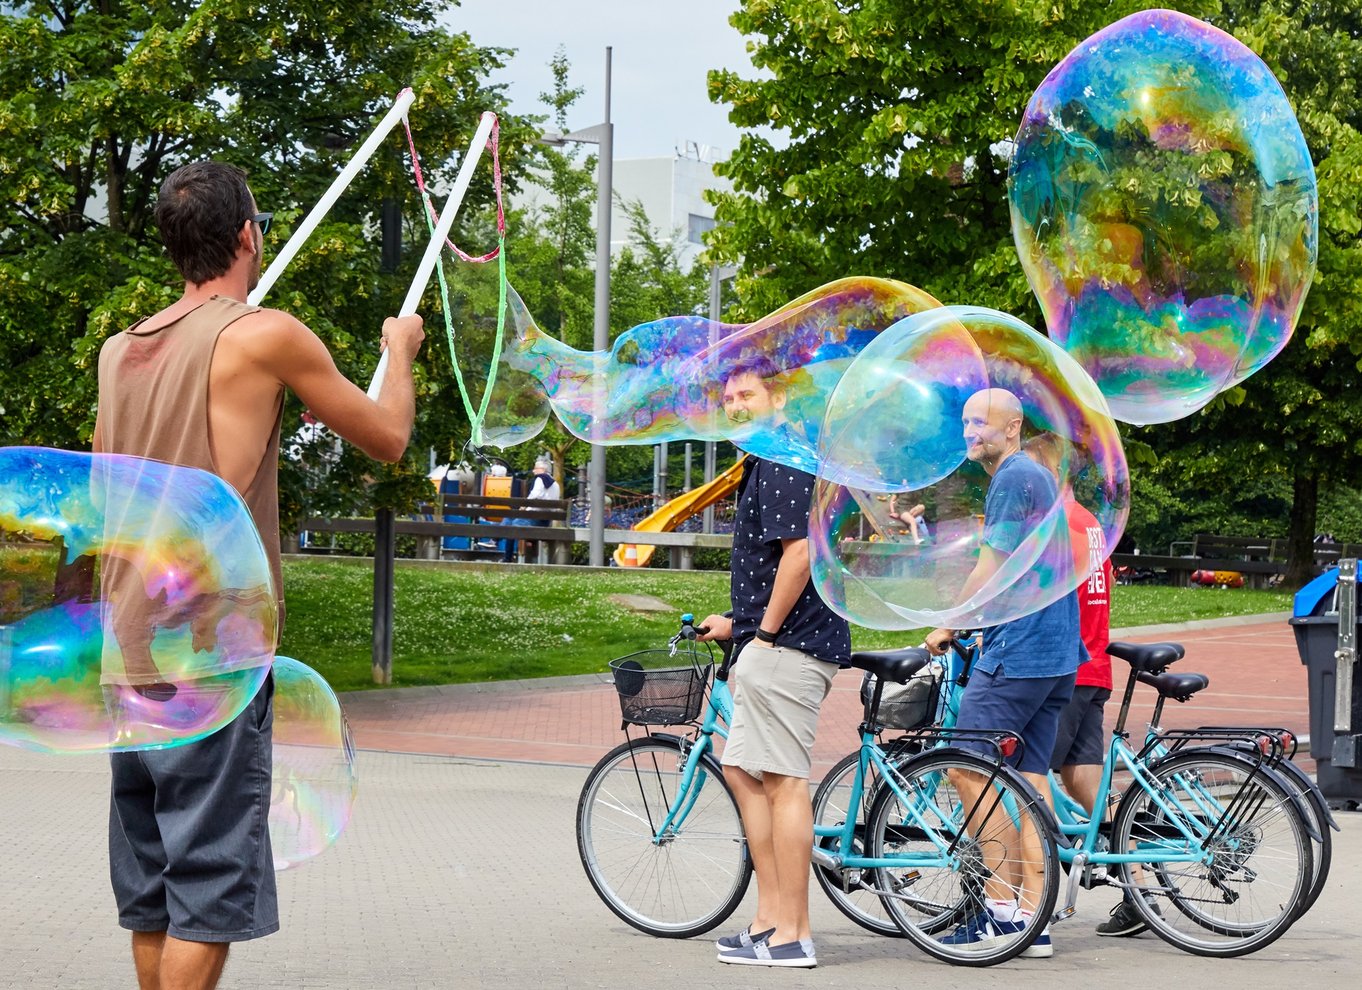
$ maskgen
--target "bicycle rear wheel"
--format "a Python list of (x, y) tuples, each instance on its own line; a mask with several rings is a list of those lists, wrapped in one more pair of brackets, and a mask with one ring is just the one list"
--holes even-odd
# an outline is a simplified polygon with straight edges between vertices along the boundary
[[(813, 801), (813, 817), (816, 826), (841, 826), (855, 814), (856, 822), (852, 849), (863, 856), (868, 849), (867, 828), (869, 813), (879, 789), (880, 777), (873, 764), (868, 769), (858, 809), (850, 809), (851, 792), (859, 763), (859, 750), (842, 759), (824, 778), (817, 789)], [(837, 909), (859, 926), (882, 936), (902, 938), (905, 934), (889, 915), (873, 882), (872, 871), (855, 868), (832, 870), (814, 864), (813, 870), (818, 883)], [(921, 743), (896, 738), (883, 745), (885, 755), (893, 762), (920, 752)], [(833, 853), (840, 851), (840, 835), (815, 838), (821, 848)]]
[[(576, 810), (579, 855), (594, 890), (617, 916), (637, 929), (659, 937), (685, 938), (709, 932), (729, 917), (742, 900), (753, 873), (736, 801), (716, 761), (706, 753), (688, 786), (683, 778), (687, 752), (678, 738), (653, 736), (627, 742), (608, 753), (588, 775)], [(681, 809), (663, 836), (656, 834), (671, 807)]]
[[(1174, 946), (1198, 955), (1228, 957), (1249, 953), (1270, 944), (1293, 924), (1310, 889), (1312, 870), (1310, 841), (1297, 806), (1275, 772), (1234, 754), (1204, 750), (1176, 753), (1147, 769), (1149, 789), (1133, 784), (1122, 800), (1113, 822), (1112, 851), (1136, 851), (1149, 856), (1142, 864), (1121, 864), (1120, 871), (1135, 909), (1154, 932)], [(1196, 862), (1169, 862), (1168, 855), (1198, 855)]]
[[(1059, 872), (1052, 817), (1020, 775), (975, 754), (951, 748), (931, 750), (896, 767), (895, 782), (902, 794), (882, 785), (869, 819), (870, 856), (902, 858), (904, 865), (877, 869), (874, 875), (890, 917), (917, 946), (937, 959), (961, 965), (986, 966), (1004, 962), (1027, 950), (1050, 920), (1058, 894)], [(1033, 921), (975, 942), (958, 940), (976, 919), (983, 917), (986, 896), (1015, 899), (1033, 913)]]
[(1284, 759), (1272, 764), (1272, 768), (1291, 792), (1297, 796), (1297, 803), (1304, 814), (1308, 825), (1313, 827), (1312, 843), (1312, 878), (1310, 887), (1298, 913), (1303, 914), (1311, 908), (1321, 893), (1327, 880), (1332, 860), (1333, 835), (1327, 803), (1314, 780), (1290, 759)]

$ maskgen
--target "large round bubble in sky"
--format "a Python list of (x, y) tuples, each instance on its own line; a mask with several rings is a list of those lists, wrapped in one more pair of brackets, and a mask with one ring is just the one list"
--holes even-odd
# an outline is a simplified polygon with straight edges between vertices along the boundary
[(45, 752), (121, 751), (172, 746), (201, 738), (231, 721), (257, 693), (273, 658), (278, 622), (277, 596), (264, 548), (245, 504), (228, 484), (208, 472), (128, 456), (75, 453), (44, 448), (0, 447), (0, 742)]
[(1118, 419), (1137, 424), (1168, 422), (1188, 415), (1264, 366), (1287, 344), (1300, 314), (1316, 264), (1318, 199), (1314, 169), (1300, 128), (1278, 81), (1255, 54), (1228, 34), (1181, 13), (1153, 9), (1118, 21), (1077, 46), (1045, 79), (1028, 104), (1017, 138), (1009, 175), (1012, 228), (1022, 265), (1045, 314), (1049, 333), (1094, 377)]
[[(540, 380), (559, 419), (574, 436), (599, 444), (639, 444), (683, 440), (728, 440), (749, 453), (812, 473), (817, 470), (818, 434), (828, 396), (853, 358), (883, 329), (911, 314), (938, 307), (941, 303), (913, 286), (892, 280), (858, 277), (839, 280), (812, 291), (752, 324), (724, 324), (693, 316), (670, 317), (635, 327), (618, 337), (610, 351), (579, 352), (535, 329), (518, 339), (506, 358), (513, 368)], [(770, 414), (753, 414), (736, 395), (744, 379), (758, 378), (775, 399)]]
[[(850, 365), (829, 400), (819, 448), (824, 476), (817, 480), (810, 525), (813, 580), (823, 600), (850, 621), (873, 628), (948, 627), (962, 629), (993, 625), (1029, 614), (1074, 590), (1106, 556), (1124, 530), (1129, 498), (1127, 466), (1116, 425), (1096, 384), (1060, 347), (1012, 316), (979, 307), (946, 307), (907, 318), (881, 334)], [(994, 478), (1005, 471), (1014, 480), (989, 504)], [(1025, 490), (1025, 499), (1002, 504), (1003, 492)], [(834, 478), (874, 479), (874, 485), (842, 485)]]
[(273, 772), (269, 827), (275, 870), (286, 870), (317, 855), (335, 841), (349, 822), (357, 788), (354, 745), (346, 718), (334, 691), (316, 671), (291, 657), (278, 656), (274, 664)]

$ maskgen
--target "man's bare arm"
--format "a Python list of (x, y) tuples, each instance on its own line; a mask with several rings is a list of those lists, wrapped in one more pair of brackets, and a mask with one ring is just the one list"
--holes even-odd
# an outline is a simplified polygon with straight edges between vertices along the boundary
[(371, 400), (360, 388), (340, 374), (327, 348), (308, 327), (290, 316), (273, 310), (240, 320), (242, 333), (234, 341), (261, 366), (297, 395), (314, 416), (332, 430), (374, 458), (386, 461), (398, 461), (405, 452), (414, 422), (415, 410), (412, 364), (424, 335), (420, 316), (388, 319), (383, 327), (389, 355), (389, 367), (378, 400)]
[[(966, 602), (986, 584), (1001, 567), (1007, 555), (1000, 553), (985, 543), (980, 545), (980, 551), (975, 566), (967, 578), (957, 599), (957, 605)], [(929, 633), (924, 643), (932, 653), (938, 655), (944, 653), (948, 642), (954, 638), (955, 629), (939, 628)]]
[(771, 597), (759, 627), (770, 633), (777, 633), (807, 586), (810, 575), (808, 539), (782, 539), (782, 552), (773, 584)]

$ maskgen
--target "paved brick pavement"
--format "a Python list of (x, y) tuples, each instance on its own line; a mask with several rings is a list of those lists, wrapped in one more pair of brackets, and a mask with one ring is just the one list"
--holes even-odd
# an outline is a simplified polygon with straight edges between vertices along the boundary
[[(379, 690), (346, 694), (343, 699), (359, 747), (383, 751), (548, 762), (588, 767), (621, 740), (618, 702), (607, 675), (457, 686)], [(1189, 727), (1206, 724), (1278, 723), (1303, 734), (1308, 731), (1307, 673), (1299, 661), (1292, 633), (1283, 614), (1266, 621), (1216, 620), (1197, 624), (1118, 631), (1116, 637), (1144, 643), (1172, 639), (1183, 643), (1188, 653), (1175, 669), (1208, 674), (1211, 686), (1186, 705), (1170, 704), (1165, 711), (1164, 725)], [(855, 728), (861, 716), (858, 671), (840, 672), (823, 710), (815, 753), (815, 775), (855, 747)], [(1137, 689), (1132, 726), (1143, 726), (1152, 706), (1150, 689)], [(1114, 667), (1119, 691), (1129, 667), (1117, 660)]]

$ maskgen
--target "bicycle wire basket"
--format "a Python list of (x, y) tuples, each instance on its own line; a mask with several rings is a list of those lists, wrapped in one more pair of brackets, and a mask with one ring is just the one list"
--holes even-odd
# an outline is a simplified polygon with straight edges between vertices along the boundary
[(673, 725), (696, 721), (704, 703), (706, 689), (713, 664), (711, 658), (697, 651), (683, 650), (672, 656), (668, 650), (655, 649), (637, 652), (609, 662), (620, 703), (623, 722), (636, 725)]
[[(944, 665), (934, 661), (921, 669), (903, 685), (891, 682), (884, 685), (879, 709), (875, 720), (883, 729), (914, 729), (937, 722), (943, 698)], [(868, 719), (876, 680), (872, 673), (866, 672), (862, 680), (860, 695)]]

